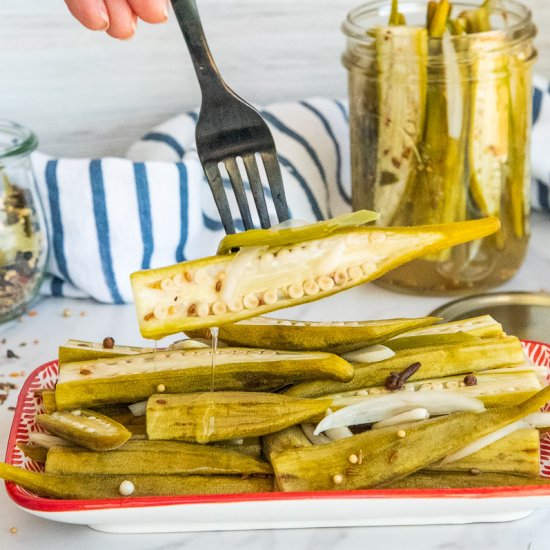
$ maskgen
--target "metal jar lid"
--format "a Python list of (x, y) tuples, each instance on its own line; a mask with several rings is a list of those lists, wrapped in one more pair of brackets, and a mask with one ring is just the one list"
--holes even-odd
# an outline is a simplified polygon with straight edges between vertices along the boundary
[(518, 292), (508, 292), (504, 293), (493, 293), (474, 295), (447, 303), (431, 312), (430, 315), (443, 318), (445, 322), (483, 315), (490, 315), (503, 325), (505, 331), (522, 339), (546, 342), (550, 342), (550, 294), (546, 293)]

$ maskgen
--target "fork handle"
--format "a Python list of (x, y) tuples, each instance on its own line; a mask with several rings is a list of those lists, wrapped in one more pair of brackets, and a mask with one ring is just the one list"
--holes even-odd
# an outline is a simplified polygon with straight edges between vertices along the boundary
[(226, 86), (215, 64), (206, 39), (195, 0), (171, 0), (174, 11), (185, 40), (194, 65), (197, 76), (203, 95), (203, 100), (206, 95), (205, 92), (212, 93), (212, 86)]

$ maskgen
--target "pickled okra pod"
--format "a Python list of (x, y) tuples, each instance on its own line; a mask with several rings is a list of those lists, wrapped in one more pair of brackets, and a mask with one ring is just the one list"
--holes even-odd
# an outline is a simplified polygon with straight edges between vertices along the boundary
[(262, 437), (262, 443), (263, 453), (266, 458), (269, 459), (271, 454), (280, 452), (285, 450), (304, 447), (311, 446), (312, 444), (299, 425), (294, 425), (277, 432), (266, 435)]
[(236, 392), (211, 392), (199, 394), (153, 395), (148, 399), (146, 416), (148, 436), (150, 440), (170, 440), (193, 441), (200, 443), (263, 435), (275, 432), (315, 417), (322, 417), (328, 408), (330, 400), (314, 400), (295, 398), (277, 394)]
[(516, 337), (509, 336), (501, 338), (490, 338), (440, 346), (406, 349), (397, 352), (394, 356), (384, 360), (370, 363), (354, 363), (355, 374), (352, 380), (346, 383), (327, 381), (318, 381), (301, 383), (285, 391), (286, 395), (301, 397), (316, 397), (342, 393), (374, 386), (383, 386), (392, 372), (401, 372), (412, 364), (419, 362), (421, 367), (410, 377), (409, 381), (437, 378), (523, 364), (526, 359), (520, 342)]
[[(271, 492), (273, 487), (273, 480), (270, 476), (260, 477), (253, 476), (249, 477), (220, 475), (214, 476), (191, 475), (187, 476), (150, 474), (141, 475), (60, 475), (35, 473), (4, 463), (0, 463), (0, 478), (15, 483), (28, 490), (42, 496), (61, 499), (89, 499), (156, 496), (170, 496), (193, 495), (251, 493)], [(120, 493), (127, 493), (128, 486), (132, 491), (130, 495)]]
[(124, 474), (201, 475), (233, 475), (272, 474), (272, 467), (266, 462), (234, 450), (191, 443), (168, 441), (148, 441), (129, 441), (120, 449), (104, 453), (93, 452), (75, 447), (62, 447), (50, 449), (47, 456), (45, 471), (49, 474), (57, 474), (70, 475), (74, 474), (89, 475)]
[[(169, 393), (186, 393), (211, 390), (212, 349), (199, 349), (191, 351), (172, 350), (148, 354), (134, 355), (128, 358), (115, 358), (98, 361), (86, 361), (66, 364), (61, 367), (55, 393), (57, 408), (61, 410), (112, 403), (132, 403), (142, 401), (158, 391)], [(346, 381), (352, 379), (354, 372), (353, 367), (343, 359), (332, 354), (317, 352), (294, 352), (239, 348), (225, 348), (216, 351), (216, 374), (214, 382), (216, 390), (243, 390), (258, 391), (273, 390), (298, 381), (325, 379)]]
[[(486, 407), (509, 405), (523, 401), (543, 388), (539, 375), (527, 366), (512, 368), (496, 369), (498, 372), (487, 371), (477, 372), (475, 378), (475, 385), (466, 385), (464, 374), (440, 378), (425, 379), (404, 383), (401, 391), (422, 393), (447, 391), (481, 399)], [(391, 393), (391, 391), (382, 386), (375, 386), (325, 396), (332, 398), (331, 408), (335, 410), (369, 398)]]
[(420, 471), (406, 477), (390, 483), (383, 488), (388, 489), (453, 489), (521, 486), (527, 488), (531, 486), (537, 486), (550, 484), (550, 478), (540, 476), (540, 475), (527, 476), (502, 473), (483, 472), (473, 468), (470, 472), (438, 472)]
[(431, 326), (411, 330), (395, 336), (384, 342), (384, 345), (395, 351), (417, 347), (421, 347), (462, 342), (476, 338), (495, 338), (505, 336), (502, 325), (495, 320), (489, 315), (484, 315), (478, 317), (455, 321), (447, 323), (441, 323)]
[(371, 280), (412, 259), (494, 233), (501, 226), (496, 217), (454, 224), (396, 228), (360, 227), (346, 228), (322, 238), (302, 241), (286, 246), (272, 246), (242, 249), (238, 252), (187, 262), (164, 268), (138, 272), (131, 275), (140, 331), (144, 337), (159, 338), (177, 332), (221, 325), (322, 298)]
[[(231, 345), (298, 351), (322, 351), (339, 354), (382, 342), (392, 337), (420, 327), (425, 327), (434, 324), (438, 319), (434, 317), (428, 317), (413, 319), (391, 319), (376, 321), (334, 322), (321, 322), (299, 321), (262, 317), (256, 317), (232, 324), (224, 325), (219, 328), (219, 337)], [(210, 334), (208, 329), (186, 331), (190, 337)]]
[[(284, 451), (271, 456), (271, 462), (275, 472), (278, 486), (285, 491), (338, 490), (383, 487), (432, 464), (483, 437), (523, 418), (529, 414), (536, 412), (550, 400), (550, 387), (546, 387), (534, 396), (517, 405), (496, 408), (481, 412), (461, 412), (422, 422), (407, 429), (404, 437), (393, 427), (370, 431), (324, 445)], [(350, 460), (351, 455), (362, 458), (355, 463)]]
[(103, 359), (154, 352), (153, 348), (148, 347), (126, 346), (117, 345), (107, 348), (101, 343), (70, 339), (66, 343), (59, 347), (58, 361), (60, 366), (64, 364), (79, 361)]
[(435, 463), (426, 467), (424, 471), (451, 472), (461, 471), (466, 472), (476, 469), (485, 472), (533, 476), (538, 476), (540, 468), (540, 436), (538, 430), (526, 428), (514, 432), (501, 439), (494, 442), (470, 455), (449, 463)]
[(115, 449), (123, 445), (131, 437), (131, 433), (125, 427), (111, 419), (94, 411), (78, 409), (70, 411), (57, 411), (50, 414), (40, 414), (36, 416), (36, 422), (51, 433), (77, 445), (96, 451), (105, 451)]

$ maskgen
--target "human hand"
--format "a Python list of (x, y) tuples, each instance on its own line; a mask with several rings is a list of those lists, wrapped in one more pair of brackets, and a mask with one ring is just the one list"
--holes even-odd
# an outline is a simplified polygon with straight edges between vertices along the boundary
[(65, 0), (70, 11), (83, 25), (92, 30), (106, 31), (110, 36), (121, 39), (128, 39), (133, 35), (136, 29), (138, 18), (149, 23), (162, 23), (168, 18), (169, 0)]

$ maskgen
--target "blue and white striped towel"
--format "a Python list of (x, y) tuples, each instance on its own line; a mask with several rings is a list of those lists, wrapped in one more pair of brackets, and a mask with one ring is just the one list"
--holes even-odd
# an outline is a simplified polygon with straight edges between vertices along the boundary
[[(178, 116), (159, 126), (130, 147), (127, 158), (81, 159), (54, 159), (37, 152), (33, 159), (40, 195), (44, 204), (52, 248), (48, 269), (50, 274), (42, 290), (47, 294), (80, 297), (90, 296), (102, 302), (123, 303), (132, 301), (129, 274), (136, 270), (165, 265), (214, 253), (223, 232), (217, 211), (195, 150), (194, 133), (197, 115), (192, 112)], [(293, 218), (315, 221), (350, 211), (351, 195), (347, 103), (339, 101), (317, 98), (304, 101), (272, 104), (261, 111), (272, 130), (281, 162), (286, 193)], [(550, 211), (550, 157), (546, 150), (550, 128), (550, 92), (547, 82), (536, 79), (533, 105), (533, 206)], [(272, 203), (268, 200), (269, 210), (274, 211)], [(234, 203), (231, 210), (238, 212)]]

